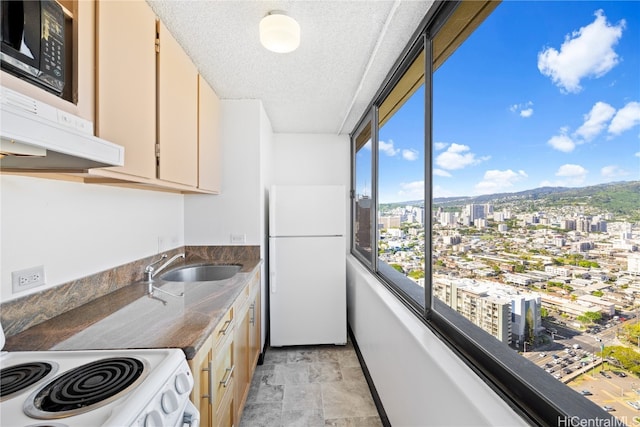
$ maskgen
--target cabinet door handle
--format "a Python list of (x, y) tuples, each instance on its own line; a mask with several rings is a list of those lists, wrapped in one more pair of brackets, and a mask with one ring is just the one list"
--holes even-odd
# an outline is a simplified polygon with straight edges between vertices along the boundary
[(232, 323), (232, 320), (227, 320), (219, 332), (219, 334), (226, 335), (227, 332)]
[(208, 394), (206, 394), (201, 397), (206, 398), (207, 398), (210, 405), (214, 404), (213, 403), (213, 362), (212, 360), (208, 362), (208, 368), (204, 368), (203, 371), (207, 371), (208, 373)]
[(255, 321), (255, 303), (252, 303), (250, 307), (251, 311), (250, 324), (253, 325), (254, 325)]
[(220, 381), (220, 384), (225, 388), (227, 387), (232, 378), (233, 372), (235, 368), (235, 366), (234, 364), (231, 368), (227, 368), (226, 371), (224, 378)]

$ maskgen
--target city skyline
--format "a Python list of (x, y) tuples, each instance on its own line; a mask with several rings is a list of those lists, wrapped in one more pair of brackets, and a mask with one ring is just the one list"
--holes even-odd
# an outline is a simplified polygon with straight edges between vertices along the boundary
[[(452, 56), (434, 73), (433, 116), (434, 120), (433, 177), (434, 197), (467, 196), (521, 191), (546, 186), (579, 187), (618, 181), (640, 180), (640, 57), (637, 42), (640, 38), (640, 2), (503, 2)], [(380, 131), (379, 154), (379, 203), (424, 199), (424, 150), (421, 133), (424, 114), (424, 87), (422, 87)], [(367, 188), (356, 188), (357, 192), (367, 194)]]

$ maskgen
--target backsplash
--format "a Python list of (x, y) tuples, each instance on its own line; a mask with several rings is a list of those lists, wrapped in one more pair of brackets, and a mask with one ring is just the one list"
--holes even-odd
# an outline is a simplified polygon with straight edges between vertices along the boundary
[[(145, 266), (158, 259), (158, 254), (142, 259), (50, 288), (38, 293), (30, 295), (0, 304), (0, 320), (6, 336), (11, 336), (31, 327), (121, 288), (142, 280)], [(185, 252), (186, 262), (208, 261), (231, 262), (260, 258), (260, 246), (186, 246), (164, 252), (170, 257), (181, 252)]]

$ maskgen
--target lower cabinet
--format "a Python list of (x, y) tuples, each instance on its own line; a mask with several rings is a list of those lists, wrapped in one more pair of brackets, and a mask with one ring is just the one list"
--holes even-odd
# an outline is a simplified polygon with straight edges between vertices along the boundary
[[(260, 352), (260, 340), (259, 317), (256, 317), (256, 301), (259, 305), (260, 285), (260, 276), (257, 272), (243, 293), (238, 299), (236, 303), (236, 311), (238, 320), (235, 335), (235, 344), (234, 351), (237, 370), (235, 396), (235, 412), (238, 420), (240, 419), (249, 391), (252, 379)], [(256, 336), (258, 343), (256, 346)]]
[(191, 396), (191, 400), (198, 409), (201, 417), (200, 425), (209, 427), (220, 426), (230, 427), (237, 424), (233, 414), (235, 409), (234, 402), (234, 382), (235, 370), (233, 354), (234, 338), (234, 311), (231, 307), (198, 352), (189, 362), (194, 378), (194, 385)]
[(204, 427), (227, 427), (238, 426), (260, 352), (260, 275), (257, 273), (236, 300), (198, 352), (189, 362), (194, 378), (194, 386), (192, 391), (191, 400), (198, 409), (201, 417), (200, 425)]

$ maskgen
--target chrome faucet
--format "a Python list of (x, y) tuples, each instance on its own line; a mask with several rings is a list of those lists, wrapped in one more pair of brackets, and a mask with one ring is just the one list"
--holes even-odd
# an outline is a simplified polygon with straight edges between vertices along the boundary
[(157, 291), (173, 296), (180, 297), (184, 295), (184, 291), (179, 294), (175, 294), (168, 292), (156, 287), (153, 285), (154, 281), (153, 282), (154, 277), (162, 271), (172, 263), (179, 258), (185, 258), (185, 253), (180, 253), (175, 255), (156, 269), (154, 266), (163, 260), (167, 258), (167, 254), (163, 254), (160, 259), (153, 262), (145, 267), (144, 273), (145, 277), (145, 281), (148, 282), (148, 294), (153, 297), (153, 292)]

